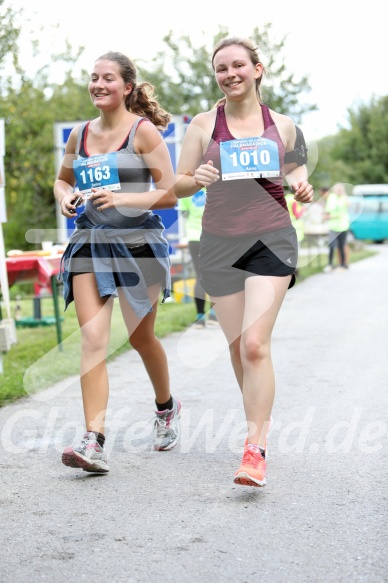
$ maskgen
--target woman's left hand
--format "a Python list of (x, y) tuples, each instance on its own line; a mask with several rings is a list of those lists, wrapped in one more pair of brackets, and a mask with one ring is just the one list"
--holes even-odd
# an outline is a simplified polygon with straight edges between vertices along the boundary
[(97, 206), (97, 210), (104, 210), (108, 208), (116, 207), (117, 200), (115, 204), (115, 193), (111, 191), (106, 189), (102, 189), (92, 188), (92, 194), (90, 194), (89, 199), (93, 205)]
[(294, 196), (295, 200), (304, 203), (309, 203), (313, 201), (314, 191), (312, 185), (306, 180), (302, 180), (291, 184), (291, 188), (292, 188), (294, 192)]

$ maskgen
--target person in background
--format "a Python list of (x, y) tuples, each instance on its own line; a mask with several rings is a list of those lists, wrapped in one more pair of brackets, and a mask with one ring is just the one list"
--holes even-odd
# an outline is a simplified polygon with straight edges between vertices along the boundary
[(298, 251), (297, 237), (291, 222), (284, 194), (283, 175), (298, 202), (307, 203), (313, 200), (313, 189), (308, 180), (306, 151), (303, 136), (289, 117), (269, 109), (261, 100), (260, 86), (264, 71), (257, 49), (250, 40), (232, 37), (221, 39), (213, 50), (212, 64), (219, 89), (224, 95), (211, 110), (196, 115), (190, 123), (185, 134), (176, 173), (175, 193), (180, 200), (192, 196), (201, 188), (207, 188), (207, 199), (202, 221), (202, 231), (200, 243), (200, 268), (202, 285), (212, 301), (220, 325), (229, 345), (232, 366), (242, 395), (247, 425), (247, 437), (240, 466), (233, 476), (236, 484), (256, 487), (266, 485), (266, 456), (267, 438), (275, 392), (275, 384), (271, 350), (272, 331), (287, 290), (294, 285)]
[(202, 227), (202, 218), (205, 206), (206, 198), (206, 189), (204, 187), (191, 197), (179, 200), (179, 208), (184, 218), (184, 223), (185, 233), (191, 258), (193, 263), (196, 278), (194, 288), (194, 297), (196, 308), (196, 318), (195, 327), (200, 329), (206, 327), (206, 322), (211, 325), (218, 325), (218, 321), (213, 308), (211, 307), (206, 321), (205, 312), (206, 294), (200, 282), (199, 258), (200, 238)]
[[(177, 201), (173, 189), (174, 175), (168, 149), (159, 132), (169, 124), (170, 116), (157, 102), (152, 84), (136, 82), (136, 67), (128, 57), (119, 52), (109, 52), (96, 59), (91, 73), (88, 87), (91, 101), (99, 111), (99, 116), (74, 128), (69, 136), (63, 162), (54, 185), (54, 194), (65, 217), (73, 217), (79, 200), (85, 201), (85, 207), (75, 222), (75, 227), (63, 256), (65, 309), (74, 300), (81, 336), (81, 384), (86, 432), (79, 444), (65, 448), (62, 457), (63, 464), (89, 472), (106, 473), (109, 469), (104, 449), (105, 435), (105, 417), (108, 401), (109, 387), (106, 360), (114, 298), (118, 297), (130, 344), (139, 353), (154, 389), (156, 405), (153, 446), (155, 450), (169, 450), (178, 444), (181, 402), (171, 395), (168, 365), (164, 348), (155, 334), (154, 326), (161, 291), (165, 300), (171, 294), (169, 245), (163, 235), (164, 228), (160, 217), (151, 210), (174, 207)], [(156, 186), (151, 190), (151, 178)]]
[(289, 211), (292, 225), (294, 226), (299, 244), (303, 241), (304, 237), (304, 225), (302, 217), (303, 217), (307, 209), (307, 207), (303, 205), (298, 201), (295, 198), (293, 193), (287, 193), (285, 196), (287, 204), (287, 207)]
[(325, 217), (328, 222), (329, 234), (329, 247), (328, 264), (324, 270), (327, 273), (333, 271), (334, 265), (334, 253), (336, 248), (338, 248), (339, 260), (339, 264), (338, 268), (342, 270), (348, 269), (348, 259), (346, 250), (347, 244), (347, 235), (350, 224), (349, 211), (348, 213), (349, 201), (345, 187), (343, 183), (336, 183), (328, 192), (326, 196), (325, 213)]

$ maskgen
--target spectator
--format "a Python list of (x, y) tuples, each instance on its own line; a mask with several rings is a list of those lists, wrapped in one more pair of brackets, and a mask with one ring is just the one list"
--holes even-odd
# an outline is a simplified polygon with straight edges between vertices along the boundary
[(339, 261), (339, 269), (344, 270), (348, 268), (348, 258), (346, 253), (347, 235), (350, 223), (348, 208), (349, 202), (345, 187), (343, 183), (336, 183), (327, 193), (325, 208), (329, 231), (329, 249), (328, 264), (324, 270), (327, 274), (334, 270), (334, 251), (338, 247)]

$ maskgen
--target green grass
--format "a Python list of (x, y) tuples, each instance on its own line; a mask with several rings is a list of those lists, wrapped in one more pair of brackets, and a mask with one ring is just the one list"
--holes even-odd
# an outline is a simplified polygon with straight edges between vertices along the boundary
[[(63, 318), (62, 325), (63, 350), (59, 350), (55, 325), (29, 328), (19, 326), (16, 331), (17, 343), (12, 345), (9, 351), (3, 354), (2, 361), (3, 371), (0, 375), (0, 406), (32, 393), (45, 389), (65, 378), (79, 374), (80, 356), (80, 335), (73, 303), (63, 312), (63, 300), (60, 296), (60, 312)], [(160, 338), (174, 332), (182, 331), (195, 320), (194, 302), (184, 303), (167, 302), (159, 306), (156, 321), (156, 334)], [(117, 301), (113, 313), (108, 361), (131, 348), (128, 342)], [(318, 256), (312, 256), (306, 261), (300, 263), (297, 284), (314, 274), (320, 272), (327, 263), (327, 252)], [(352, 262), (367, 258), (374, 253), (362, 248), (352, 250), (350, 258)], [(46, 298), (41, 301), (42, 317), (53, 316), (52, 298)], [(21, 302), (23, 318), (32, 316), (33, 308), (32, 299), (23, 298)], [(23, 290), (21, 285), (17, 292), (23, 296)], [(13, 298), (12, 307), (16, 304)]]
[[(58, 349), (56, 326), (22, 327), (17, 327), (16, 331), (17, 343), (12, 345), (9, 351), (3, 354), (3, 372), (0, 376), (0, 407), (19, 398), (46, 388), (67, 377), (79, 374), (80, 358), (80, 335), (73, 302), (63, 313), (64, 302), (60, 297), (60, 312), (63, 319), (61, 324), (62, 332), (62, 350)], [(195, 318), (195, 312), (194, 303), (179, 303), (167, 302), (158, 307), (156, 323), (155, 327), (157, 336), (161, 338), (171, 333), (184, 330)], [(111, 335), (108, 360), (112, 359), (123, 352), (131, 348), (128, 342), (126, 332), (119, 309), (118, 302), (115, 302), (112, 320)], [(22, 316), (27, 318), (31, 316), (33, 310), (32, 299), (21, 299)], [(43, 317), (53, 316), (52, 299), (47, 297), (41, 301)]]

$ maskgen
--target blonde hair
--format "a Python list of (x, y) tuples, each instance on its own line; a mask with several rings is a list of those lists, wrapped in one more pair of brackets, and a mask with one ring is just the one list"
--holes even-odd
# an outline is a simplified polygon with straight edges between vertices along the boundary
[(127, 110), (142, 117), (146, 117), (159, 129), (165, 129), (168, 125), (171, 119), (171, 115), (160, 106), (157, 100), (154, 86), (147, 82), (143, 82), (138, 84), (136, 80), (137, 72), (135, 64), (125, 55), (121, 53), (110, 51), (99, 57), (96, 61), (103, 60), (108, 60), (118, 64), (120, 72), (125, 84), (132, 83), (132, 92), (126, 97), (125, 104)]
[[(214, 59), (217, 53), (221, 50), (227, 47), (234, 46), (239, 46), (243, 47), (246, 51), (253, 65), (261, 64), (263, 67), (263, 72), (261, 76), (256, 80), (256, 93), (258, 101), (261, 102), (261, 98), (260, 87), (263, 76), (265, 72), (264, 66), (260, 59), (258, 51), (259, 50), (249, 39), (245, 39), (237, 37), (229, 37), (222, 40), (218, 42), (214, 48), (211, 62), (214, 70)], [(214, 107), (226, 102), (226, 98), (224, 97), (217, 101)]]

